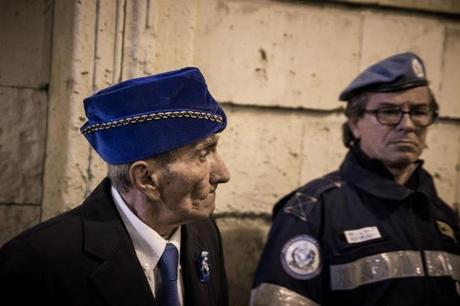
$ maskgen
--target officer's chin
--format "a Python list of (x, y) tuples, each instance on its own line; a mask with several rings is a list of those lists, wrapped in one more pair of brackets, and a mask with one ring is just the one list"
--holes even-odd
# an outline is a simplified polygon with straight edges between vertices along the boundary
[(399, 157), (384, 163), (387, 167), (394, 168), (405, 168), (415, 163), (418, 159), (418, 155), (414, 154), (404, 154), (406, 155), (399, 156)]

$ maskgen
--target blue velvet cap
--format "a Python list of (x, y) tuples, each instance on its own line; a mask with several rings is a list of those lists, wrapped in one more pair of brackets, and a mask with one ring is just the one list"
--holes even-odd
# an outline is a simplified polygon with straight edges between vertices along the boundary
[(182, 69), (145, 77), (127, 80), (102, 90), (84, 100), (84, 107), (88, 121), (79, 129), (100, 156), (109, 164), (121, 164), (157, 156), (222, 131), (226, 126), (226, 117), (224, 111), (209, 93), (205, 80), (198, 68), (188, 67)]
[(366, 92), (389, 92), (398, 91), (415, 87), (428, 85), (428, 81), (426, 78), (425, 68), (422, 60), (415, 54), (410, 52), (406, 52), (386, 58), (369, 67), (358, 75), (342, 92), (338, 98), (342, 101), (347, 101), (352, 97), (359, 93)]

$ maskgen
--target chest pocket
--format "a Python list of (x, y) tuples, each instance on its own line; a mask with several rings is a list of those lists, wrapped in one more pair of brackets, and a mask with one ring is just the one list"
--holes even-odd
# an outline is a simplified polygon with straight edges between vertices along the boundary
[(422, 276), (423, 270), (422, 260), (419, 252), (410, 250), (400, 250), (397, 245), (383, 229), (371, 226), (370, 230), (365, 227), (352, 230), (352, 232), (343, 231), (338, 234), (337, 255), (331, 258), (329, 269), (331, 290), (351, 290), (366, 284), (372, 283), (404, 277)]
[(354, 260), (366, 256), (394, 250), (395, 247), (387, 233), (382, 228), (370, 225), (372, 226), (367, 226), (358, 228), (341, 230), (337, 235), (336, 239), (337, 243), (336, 247), (337, 253), (336, 259), (339, 261), (346, 260), (344, 261)]

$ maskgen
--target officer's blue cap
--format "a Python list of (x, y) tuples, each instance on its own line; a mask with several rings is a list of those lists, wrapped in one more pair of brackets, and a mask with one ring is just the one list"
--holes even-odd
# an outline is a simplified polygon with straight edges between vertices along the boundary
[(424, 64), (420, 57), (415, 54), (410, 52), (406, 52), (386, 58), (369, 67), (356, 77), (342, 92), (338, 98), (342, 101), (349, 101), (351, 97), (363, 92), (389, 92), (398, 91), (415, 87), (428, 85)]
[(88, 120), (80, 129), (91, 145), (108, 164), (119, 164), (131, 162), (156, 156), (202, 139), (221, 131), (226, 127), (226, 117), (223, 110), (209, 92), (204, 78), (198, 68), (188, 67), (182, 69), (145, 77), (127, 80), (100, 91), (84, 100), (84, 107)]

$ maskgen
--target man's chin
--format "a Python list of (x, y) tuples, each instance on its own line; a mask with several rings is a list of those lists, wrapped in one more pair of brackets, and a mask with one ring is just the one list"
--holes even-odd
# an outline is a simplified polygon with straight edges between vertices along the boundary
[(208, 217), (214, 212), (215, 208), (215, 204), (214, 199), (207, 199), (202, 201), (193, 204), (194, 208), (194, 213), (197, 217), (198, 218), (204, 218)]
[(397, 158), (387, 161), (385, 164), (390, 167), (395, 168), (404, 168), (414, 163), (418, 160), (418, 155), (414, 154), (400, 154)]

